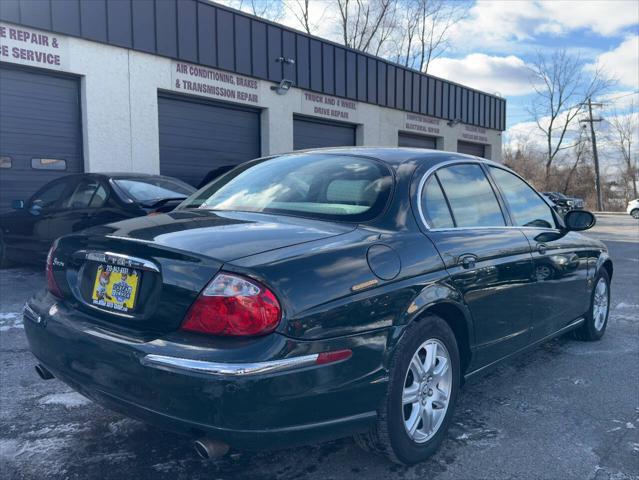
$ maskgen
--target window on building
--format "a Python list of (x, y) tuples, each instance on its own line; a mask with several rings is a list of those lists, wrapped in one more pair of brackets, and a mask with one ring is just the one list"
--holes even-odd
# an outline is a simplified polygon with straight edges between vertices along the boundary
[(481, 167), (476, 164), (461, 164), (439, 169), (437, 175), (450, 205), (457, 227), (505, 226), (505, 221), (500, 206), (493, 190)]
[(11, 157), (7, 156), (0, 156), (0, 169), (10, 169), (12, 166), (12, 161)]
[(511, 173), (502, 169), (495, 167), (490, 167), (491, 174), (504, 196), (515, 224), (519, 226), (527, 226), (547, 228), (555, 228), (555, 224), (553, 216), (549, 207), (535, 191), (519, 178)]
[(52, 170), (66, 170), (66, 160), (62, 159), (40, 158), (31, 158), (31, 168), (35, 169)]

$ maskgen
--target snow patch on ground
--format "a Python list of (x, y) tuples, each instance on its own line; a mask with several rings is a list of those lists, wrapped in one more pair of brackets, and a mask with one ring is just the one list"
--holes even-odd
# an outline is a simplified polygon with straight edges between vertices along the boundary
[(639, 305), (635, 304), (625, 303), (626, 302), (621, 302), (617, 304), (615, 308), (618, 309), (633, 309), (637, 310), (639, 309)]
[(23, 328), (22, 319), (22, 314), (19, 312), (0, 312), (0, 332), (7, 331), (14, 328), (18, 328), (19, 329)]
[(75, 392), (66, 392), (68, 393), (53, 394), (47, 395), (43, 397), (39, 400), (39, 404), (44, 405), (60, 405), (64, 406), (68, 408), (72, 408), (82, 406), (91, 403), (90, 400)]
[(112, 422), (108, 424), (108, 428), (111, 434), (116, 435), (122, 435), (127, 436), (137, 430), (145, 428), (145, 425), (140, 422), (130, 419), (125, 418), (118, 421)]

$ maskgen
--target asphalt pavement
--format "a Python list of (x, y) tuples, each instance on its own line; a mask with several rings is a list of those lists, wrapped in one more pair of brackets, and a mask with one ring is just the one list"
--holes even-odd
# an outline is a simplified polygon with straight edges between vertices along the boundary
[(0, 477), (6, 479), (68, 478), (73, 479), (236, 479), (248, 480), (311, 479), (323, 480), (356, 478), (377, 479), (569, 479), (616, 480), (639, 479), (639, 223), (626, 215), (599, 215), (597, 227), (587, 233), (608, 243), (615, 266), (608, 331), (601, 342), (586, 343), (563, 337), (550, 342), (495, 369), (487, 375), (471, 380), (463, 389), (448, 438), (433, 459), (414, 467), (401, 467), (360, 449), (349, 439), (287, 450), (259, 453), (235, 452), (219, 461), (202, 461), (195, 456), (191, 440), (126, 418), (97, 406), (57, 380), (41, 381), (35, 372), (22, 327), (21, 309), (26, 299), (45, 282), (41, 269), (16, 268), (0, 271)]

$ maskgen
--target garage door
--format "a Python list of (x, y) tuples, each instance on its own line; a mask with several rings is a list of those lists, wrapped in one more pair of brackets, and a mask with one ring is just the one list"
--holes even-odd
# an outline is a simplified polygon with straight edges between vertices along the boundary
[(260, 156), (260, 118), (258, 110), (172, 96), (159, 96), (159, 112), (160, 170), (162, 174), (178, 178), (197, 187), (209, 172), (228, 165), (235, 165)]
[(398, 139), (398, 146), (403, 147), (411, 147), (431, 149), (437, 149), (437, 141), (435, 137), (411, 134), (402, 132), (399, 132)]
[(298, 150), (312, 148), (316, 148), (338, 146), (354, 146), (356, 143), (356, 125), (334, 122), (330, 122), (321, 120), (295, 116), (294, 119), (294, 149)]
[(457, 152), (472, 155), (479, 157), (485, 158), (485, 145), (475, 143), (459, 141), (458, 142)]
[(42, 73), (35, 71), (2, 66), (0, 70), (0, 210), (7, 210), (14, 199), (25, 200), (47, 182), (64, 175), (83, 171), (81, 121), (79, 91), (79, 81), (75, 78)]

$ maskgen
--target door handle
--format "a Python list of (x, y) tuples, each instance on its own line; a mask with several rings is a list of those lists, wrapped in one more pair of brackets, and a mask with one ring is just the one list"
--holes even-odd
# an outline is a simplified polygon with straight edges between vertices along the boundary
[(537, 245), (537, 250), (540, 254), (544, 255), (545, 254), (547, 250), (547, 246), (545, 244), (541, 244), (541, 243)]
[(458, 263), (465, 269), (470, 269), (475, 267), (477, 259), (476, 256), (469, 254), (465, 255), (462, 255), (459, 259)]

